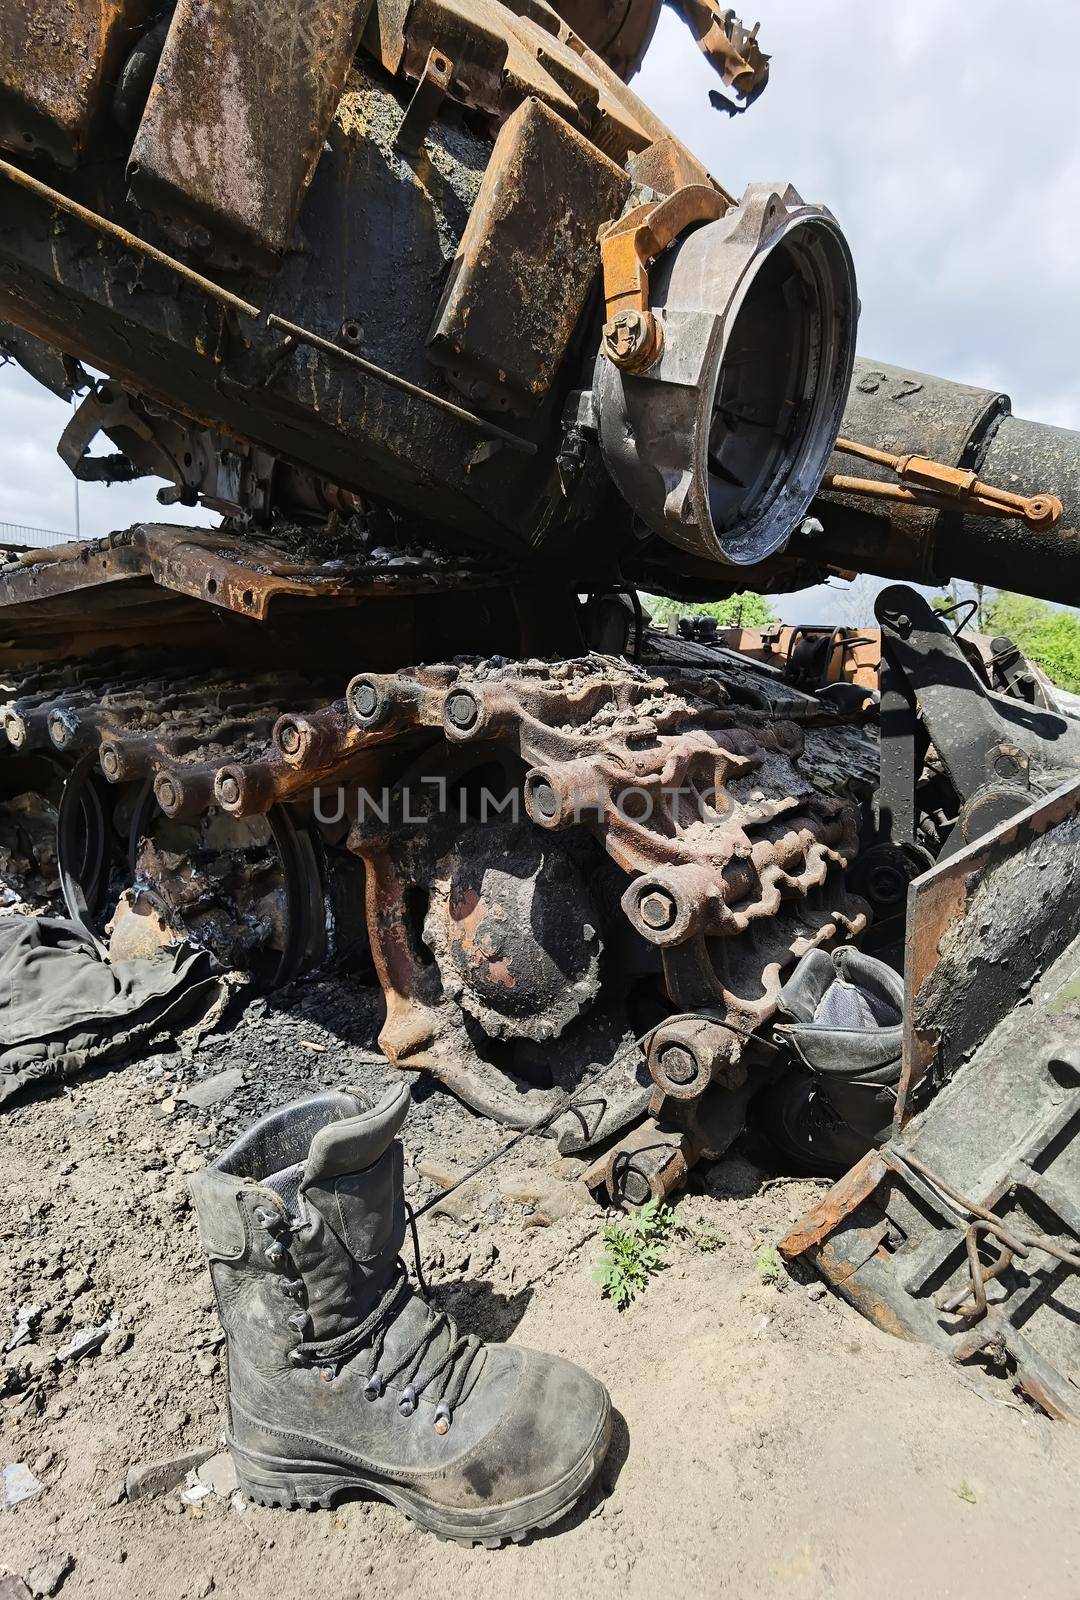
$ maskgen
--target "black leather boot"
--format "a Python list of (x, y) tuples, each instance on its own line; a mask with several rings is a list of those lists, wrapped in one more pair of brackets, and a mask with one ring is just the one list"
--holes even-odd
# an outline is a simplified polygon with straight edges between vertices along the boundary
[(767, 1091), (762, 1108), (767, 1133), (795, 1171), (839, 1175), (889, 1135), (901, 1067), (904, 995), (903, 979), (883, 962), (847, 945), (829, 953), (814, 949), (804, 956), (779, 994), (778, 1007), (791, 1021), (774, 1028), (777, 1039), (786, 1039), (805, 1070), (790, 1070)]
[(228, 1348), (227, 1438), (241, 1486), (254, 1500), (267, 1505), (327, 1507), (341, 1490), (374, 1492), (443, 1537), (494, 1546), (559, 1520), (590, 1485), (606, 1453), (611, 1429), (610, 1399), (602, 1385), (568, 1361), (513, 1346), (483, 1344), (415, 1293), (399, 1254), (405, 1235), (402, 1146), (395, 1138), (411, 1103), (404, 1084), (372, 1109), (352, 1094), (328, 1092), (268, 1114), (191, 1183)]

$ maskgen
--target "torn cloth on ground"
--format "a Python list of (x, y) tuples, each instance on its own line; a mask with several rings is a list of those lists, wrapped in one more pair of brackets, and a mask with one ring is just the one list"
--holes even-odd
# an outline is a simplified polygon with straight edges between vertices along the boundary
[(156, 958), (110, 962), (104, 959), (90, 936), (75, 924), (62, 919), (15, 916), (0, 920), (0, 1105), (31, 1081), (50, 1076), (67, 1076), (94, 1062), (117, 1061), (159, 1034), (190, 1023), (217, 997), (221, 981), (210, 954), (185, 944)]

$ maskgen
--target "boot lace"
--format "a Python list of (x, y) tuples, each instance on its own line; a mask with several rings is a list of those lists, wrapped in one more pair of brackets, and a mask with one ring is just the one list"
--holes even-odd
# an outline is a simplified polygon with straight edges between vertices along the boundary
[[(395, 1315), (413, 1292), (407, 1266), (399, 1256), (392, 1279), (369, 1314), (357, 1326), (332, 1339), (317, 1341), (301, 1340), (289, 1355), (295, 1365), (322, 1367), (328, 1379), (363, 1349), (371, 1348), (370, 1372), (362, 1392), (370, 1402), (379, 1398), (391, 1381), (402, 1380), (397, 1409), (406, 1417), (414, 1415), (421, 1395), (436, 1385), (434, 1428), (440, 1435), (448, 1431), (483, 1344), (475, 1334), (462, 1334), (452, 1316), (429, 1305), (420, 1264), (418, 1242), (413, 1224), (416, 1274), (427, 1313), (422, 1329), (389, 1366), (383, 1367), (386, 1339)], [(293, 1229), (285, 1218), (264, 1214), (256, 1219), (273, 1234), (282, 1251), (274, 1260), (283, 1260)], [(290, 1280), (286, 1288), (302, 1288), (302, 1280)], [(297, 1319), (289, 1319), (294, 1327), (300, 1327)]]

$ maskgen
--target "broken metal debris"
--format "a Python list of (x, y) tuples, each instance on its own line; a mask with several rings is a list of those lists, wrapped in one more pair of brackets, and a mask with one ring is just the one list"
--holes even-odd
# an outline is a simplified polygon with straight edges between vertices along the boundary
[(854, 1167), (795, 1228), (779, 1248), (790, 1258), (805, 1254), (847, 1299), (889, 1331), (934, 1342), (959, 1363), (984, 1362), (1007, 1375), (1050, 1415), (1076, 1417), (1080, 1370), (1074, 1324), (1080, 1309), (1080, 1220), (1072, 1178), (1080, 1126), (1080, 1059), (1075, 1044), (1080, 1018), (1080, 945), (1075, 936), (1075, 912), (1080, 885), (1080, 784), (1075, 783), (944, 861), (910, 887), (904, 1062), (893, 1138)]

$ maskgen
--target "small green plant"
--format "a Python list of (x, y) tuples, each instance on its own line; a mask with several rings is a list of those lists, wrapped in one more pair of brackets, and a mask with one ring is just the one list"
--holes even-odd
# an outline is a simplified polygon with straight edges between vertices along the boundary
[(625, 1223), (606, 1225), (600, 1237), (606, 1249), (594, 1268), (594, 1279), (619, 1311), (624, 1310), (636, 1296), (646, 1288), (651, 1277), (663, 1270), (666, 1265), (664, 1247), (673, 1234), (682, 1231), (675, 1210), (654, 1199), (630, 1214)]
[(701, 1253), (710, 1254), (719, 1251), (726, 1243), (725, 1239), (714, 1229), (706, 1225), (700, 1225), (692, 1230), (692, 1242)]
[(755, 1265), (763, 1284), (774, 1284), (778, 1282), (781, 1274), (782, 1266), (778, 1253), (774, 1245), (768, 1244), (760, 1249), (755, 1258)]

